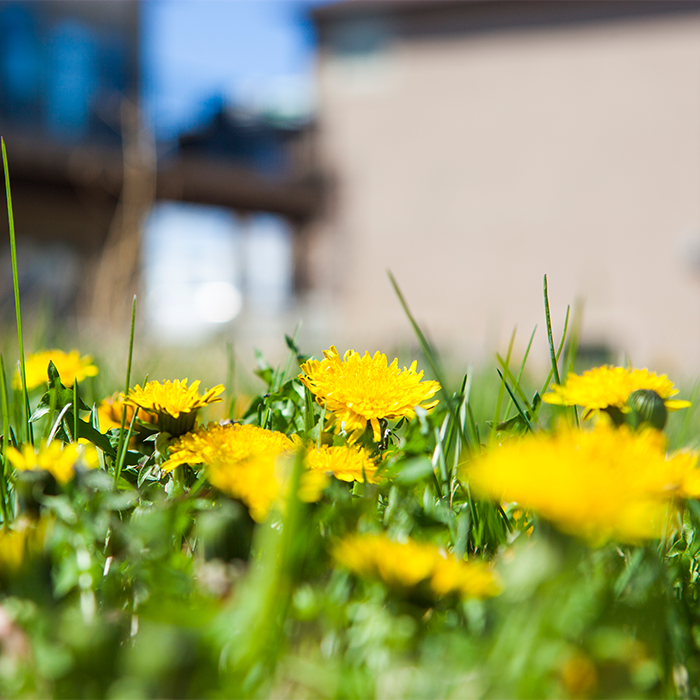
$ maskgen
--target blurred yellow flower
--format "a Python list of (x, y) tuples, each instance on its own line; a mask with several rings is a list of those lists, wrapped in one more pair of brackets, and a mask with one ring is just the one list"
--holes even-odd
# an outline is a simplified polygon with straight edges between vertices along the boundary
[(578, 698), (584, 698), (591, 697), (598, 683), (598, 677), (596, 667), (592, 660), (580, 650), (572, 652), (561, 665), (559, 671), (559, 678), (571, 697)]
[(199, 396), (199, 381), (193, 382), (191, 386), (187, 386), (187, 377), (183, 380), (166, 381), (162, 384), (157, 381), (148, 382), (142, 389), (139, 385), (129, 391), (125, 401), (127, 405), (137, 406), (144, 410), (157, 416), (159, 430), (177, 436), (184, 434), (193, 429), (195, 423), (197, 411), (204, 406), (222, 400), (219, 395), (225, 390), (222, 384), (205, 391), (204, 396)]
[(441, 550), (436, 545), (409, 540), (403, 543), (394, 541), (383, 535), (351, 535), (338, 542), (332, 553), (337, 563), (363, 577), (380, 579), (392, 586), (399, 588), (412, 588), (426, 581), (433, 593), (438, 596), (445, 596), (455, 592), (463, 597), (486, 598), (500, 593), (500, 584), (494, 574), (484, 562), (459, 560)]
[(7, 457), (13, 467), (19, 471), (28, 471), (43, 470), (51, 473), (58, 483), (64, 484), (73, 479), (76, 467), (91, 469), (98, 467), (99, 461), (96, 449), (92, 444), (65, 443), (55, 440), (47, 445), (44, 440), (36, 447), (29, 444), (22, 445), (21, 451), (11, 446), (7, 447)]
[(33, 521), (26, 518), (19, 518), (12, 525), (12, 529), (6, 530), (0, 530), (0, 575), (16, 572), (26, 563), (35, 557), (43, 549), (49, 523), (47, 519), (42, 517), (37, 521)]
[(632, 543), (665, 535), (669, 515), (675, 510), (677, 499), (700, 494), (700, 473), (696, 468), (697, 456), (685, 453), (666, 458), (664, 436), (659, 432), (651, 429), (635, 432), (624, 426), (617, 428), (602, 422), (590, 433), (566, 427), (554, 435), (541, 434), (515, 439), (493, 448), (469, 463), (463, 473), (477, 494), (499, 500), (513, 502), (548, 519), (564, 531), (595, 542), (614, 540)]
[(691, 405), (689, 401), (670, 399), (679, 392), (665, 375), (658, 375), (645, 369), (629, 369), (605, 365), (589, 370), (580, 375), (569, 373), (563, 385), (553, 385), (551, 393), (543, 395), (543, 401), (551, 404), (569, 406), (577, 405), (585, 408), (587, 417), (602, 409), (613, 407), (625, 411), (627, 401), (631, 394), (638, 390), (654, 390), (662, 400), (668, 410), (677, 410)]
[(324, 353), (324, 361), (310, 360), (301, 365), (300, 379), (316, 397), (317, 402), (331, 412), (329, 426), (335, 423), (336, 432), (346, 431), (350, 443), (357, 441), (364, 431), (368, 422), (372, 425), (374, 441), (379, 442), (382, 438), (379, 419), (413, 418), (415, 414), (415, 407), (420, 405), (425, 409), (431, 409), (438, 403), (437, 399), (424, 403), (440, 390), (440, 385), (434, 381), (421, 381), (423, 372), (416, 372), (416, 361), (407, 369), (399, 370), (397, 358), (388, 366), (386, 355), (378, 352), (371, 358), (368, 352), (363, 356), (352, 350), (348, 350), (342, 359), (334, 345)]
[(679, 485), (676, 497), (687, 499), (689, 498), (696, 499), (700, 498), (700, 470), (698, 467), (699, 456), (697, 452), (676, 452), (671, 456), (669, 461), (672, 462), (674, 470), (677, 475), (676, 480)]
[[(27, 389), (30, 390), (48, 383), (48, 368), (50, 360), (54, 363), (64, 386), (71, 387), (75, 381), (82, 382), (85, 378), (96, 376), (99, 370), (93, 363), (92, 357), (88, 355), (81, 357), (78, 350), (73, 350), (69, 353), (56, 349), (43, 351), (29, 355), (25, 360), (25, 366)], [(21, 390), (21, 380), (18, 370), (13, 378), (13, 387)]]
[(305, 464), (310, 471), (331, 475), (342, 481), (354, 481), (374, 483), (378, 483), (379, 479), (376, 475), (377, 467), (372, 459), (368, 450), (352, 446), (329, 446), (323, 445), (318, 448), (314, 445), (308, 448), (305, 457)]

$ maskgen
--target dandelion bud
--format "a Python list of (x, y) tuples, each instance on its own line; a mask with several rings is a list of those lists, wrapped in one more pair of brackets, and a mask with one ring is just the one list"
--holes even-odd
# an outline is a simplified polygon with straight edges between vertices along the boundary
[(656, 391), (649, 389), (640, 389), (631, 393), (626, 403), (632, 411), (631, 416), (631, 422), (634, 427), (646, 423), (658, 430), (663, 430), (667, 420), (667, 409), (663, 400)]

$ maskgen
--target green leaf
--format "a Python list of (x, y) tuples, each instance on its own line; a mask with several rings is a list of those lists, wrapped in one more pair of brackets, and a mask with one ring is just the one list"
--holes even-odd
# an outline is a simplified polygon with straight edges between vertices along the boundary
[(137, 485), (139, 488), (147, 481), (159, 481), (161, 477), (162, 473), (159, 465), (154, 462), (154, 463), (149, 466), (144, 465), (139, 471), (137, 481)]
[[(48, 391), (43, 395), (36, 409), (30, 418), (30, 422), (35, 422), (45, 415), (49, 413), (52, 407), (52, 393), (55, 397), (53, 405), (55, 410), (60, 411), (68, 404), (73, 404), (74, 394), (74, 390), (66, 388), (62, 383), (58, 372), (53, 362), (49, 361), (48, 369), (49, 387)], [(78, 409), (84, 411), (90, 411), (89, 407), (78, 396)]]
[[(523, 430), (527, 429), (527, 424), (523, 418), (520, 414), (514, 416), (507, 420), (500, 422), (497, 427), (499, 431), (504, 430), (511, 430), (517, 428)], [(487, 425), (491, 426), (491, 422), (487, 420)]]
[(285, 334), (285, 340), (287, 347), (296, 357), (298, 363), (302, 364), (310, 359), (311, 355), (302, 354), (294, 338), (289, 336), (290, 335)]
[(264, 381), (270, 387), (272, 383), (274, 373), (272, 368), (264, 357), (261, 351), (257, 349), (254, 350), (256, 360), (257, 368), (254, 372), (254, 374)]
[[(88, 422), (78, 419), (76, 423), (78, 427), (78, 435), (75, 437), (86, 439), (102, 450), (112, 458), (116, 457), (116, 451), (112, 446), (107, 436), (94, 429)], [(73, 414), (70, 410), (66, 412), (65, 420), (68, 421), (68, 425), (72, 426), (75, 419)]]

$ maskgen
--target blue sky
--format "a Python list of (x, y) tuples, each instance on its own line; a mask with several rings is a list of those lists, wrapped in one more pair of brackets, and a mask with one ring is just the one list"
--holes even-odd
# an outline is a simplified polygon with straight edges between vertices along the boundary
[(315, 36), (307, 11), (320, 0), (149, 0), (143, 4), (144, 101), (159, 137), (167, 138), (196, 125), (212, 108), (212, 98), (219, 96), (245, 107), (270, 111), (303, 112), (313, 105), (313, 71)]

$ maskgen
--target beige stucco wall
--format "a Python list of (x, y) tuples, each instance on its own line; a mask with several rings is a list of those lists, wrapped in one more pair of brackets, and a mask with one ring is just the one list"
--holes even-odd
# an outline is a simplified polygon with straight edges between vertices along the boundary
[(592, 342), (604, 340), (629, 355), (635, 364), (700, 373), (700, 266), (691, 265), (692, 252), (700, 250), (700, 15), (677, 19), (638, 20), (564, 28), (508, 30), (456, 38), (395, 40), (374, 55), (349, 59), (322, 52), (320, 60), (320, 153), (336, 184), (329, 212), (319, 231), (315, 273), (316, 288), (333, 300), (331, 335), (344, 347), (388, 349), (411, 333), (385, 273), (392, 269), (417, 317), (440, 345), (459, 352), (466, 362), (479, 362), (495, 349), (503, 349), (515, 325), (523, 348), (535, 323), (539, 326), (533, 357), (547, 358), (541, 280), (547, 272), (556, 330), (561, 330), (566, 304), (584, 300), (583, 339)]

